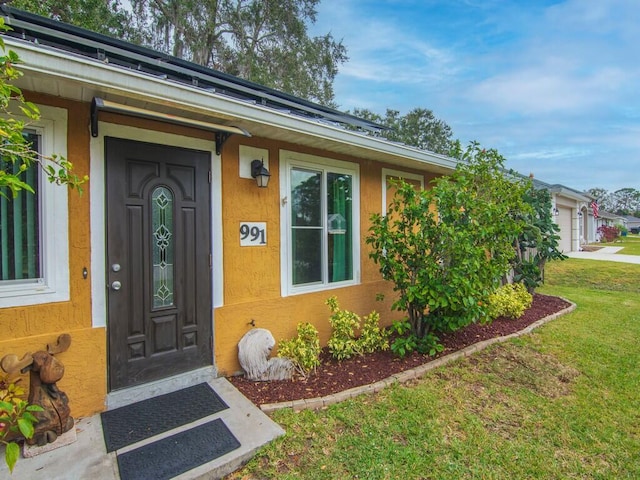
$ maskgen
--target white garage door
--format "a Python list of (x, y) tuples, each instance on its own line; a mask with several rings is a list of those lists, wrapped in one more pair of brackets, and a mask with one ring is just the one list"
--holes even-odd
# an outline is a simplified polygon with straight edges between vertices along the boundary
[(558, 206), (559, 214), (557, 219), (560, 230), (559, 250), (566, 253), (571, 251), (571, 235), (572, 231), (571, 218), (571, 208), (565, 208)]

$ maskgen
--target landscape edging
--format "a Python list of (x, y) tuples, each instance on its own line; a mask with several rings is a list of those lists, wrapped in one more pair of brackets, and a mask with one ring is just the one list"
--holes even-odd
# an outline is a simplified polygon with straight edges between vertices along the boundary
[(477, 342), (462, 349), (408, 370), (394, 374), (373, 384), (363, 385), (322, 397), (265, 404), (260, 405), (261, 411), (268, 413), (285, 408), (291, 408), (295, 411), (300, 411), (306, 409), (319, 409), (360, 395), (376, 393), (390, 385), (397, 383), (404, 383), (423, 376), (426, 372), (482, 350), (496, 343), (500, 343), (527, 334), (546, 323), (571, 312), (576, 308), (576, 304), (564, 298), (560, 297), (571, 305), (562, 310), (538, 320), (518, 332)]

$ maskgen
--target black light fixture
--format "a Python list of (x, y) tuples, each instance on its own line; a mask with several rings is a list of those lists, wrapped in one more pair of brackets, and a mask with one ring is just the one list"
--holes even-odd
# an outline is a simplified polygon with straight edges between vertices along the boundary
[(578, 212), (577, 214), (577, 218), (582, 218), (583, 215), (582, 212)]
[(257, 187), (263, 188), (267, 187), (271, 175), (268, 170), (264, 165), (264, 160), (256, 160), (251, 161), (251, 174), (252, 178), (256, 179)]
[(558, 216), (559, 215), (559, 211), (555, 206), (553, 209), (553, 214), (554, 216)]

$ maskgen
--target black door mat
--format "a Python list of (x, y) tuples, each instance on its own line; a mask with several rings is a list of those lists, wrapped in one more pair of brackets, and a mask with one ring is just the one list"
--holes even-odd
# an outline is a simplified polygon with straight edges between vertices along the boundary
[(117, 456), (118, 463), (121, 480), (159, 480), (170, 479), (174, 477), (213, 460), (240, 447), (240, 444), (220, 418)]
[(213, 414), (228, 408), (224, 401), (205, 382), (197, 385), (105, 412), (101, 414), (103, 430), (107, 452), (114, 451), (123, 447)]

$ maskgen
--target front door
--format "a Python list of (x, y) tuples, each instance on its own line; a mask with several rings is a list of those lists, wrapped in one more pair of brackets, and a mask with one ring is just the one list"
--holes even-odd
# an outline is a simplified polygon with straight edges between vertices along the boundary
[(210, 252), (210, 153), (116, 138), (105, 138), (107, 197), (107, 257), (109, 388), (113, 390), (147, 382), (212, 364), (212, 302)]

